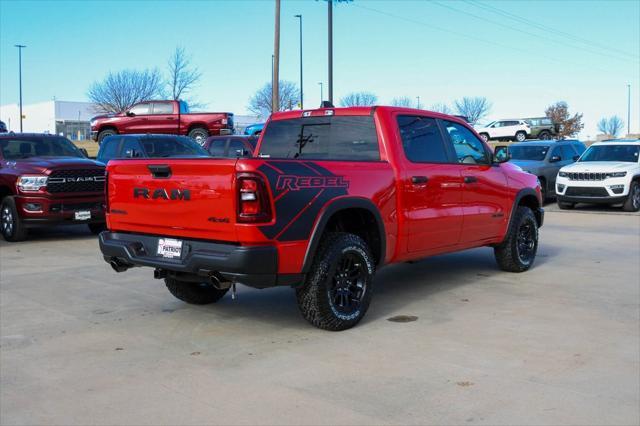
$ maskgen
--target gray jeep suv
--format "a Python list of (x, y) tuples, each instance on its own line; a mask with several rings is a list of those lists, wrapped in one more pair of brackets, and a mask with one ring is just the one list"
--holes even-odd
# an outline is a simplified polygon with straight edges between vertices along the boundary
[(559, 169), (576, 161), (585, 150), (586, 146), (581, 142), (577, 140), (546, 140), (544, 141), (530, 141), (514, 144), (508, 147), (508, 151), (512, 162), (520, 167), (526, 172), (536, 175), (540, 181), (544, 199), (555, 195), (555, 182)]

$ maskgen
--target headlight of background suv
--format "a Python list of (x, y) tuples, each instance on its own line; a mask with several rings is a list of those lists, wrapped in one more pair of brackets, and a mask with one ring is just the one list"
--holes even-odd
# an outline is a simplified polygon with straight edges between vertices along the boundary
[(625, 177), (627, 173), (626, 171), (622, 172), (619, 172), (607, 173), (607, 177), (614, 178), (621, 177)]
[(568, 177), (568, 173), (566, 172), (559, 172), (559, 176), (562, 177)]
[(47, 186), (48, 176), (35, 175), (33, 176), (19, 176), (17, 183), (18, 188), (22, 191), (37, 191), (42, 188)]

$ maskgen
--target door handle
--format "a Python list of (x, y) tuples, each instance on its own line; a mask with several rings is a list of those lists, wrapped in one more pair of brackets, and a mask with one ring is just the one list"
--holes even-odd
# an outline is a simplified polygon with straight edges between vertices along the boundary
[(464, 183), (468, 183), (466, 184), (473, 183), (477, 183), (478, 180), (477, 177), (473, 176), (465, 176), (464, 179)]
[(424, 176), (414, 176), (411, 178), (411, 182), (414, 184), (426, 184), (428, 180), (428, 177)]

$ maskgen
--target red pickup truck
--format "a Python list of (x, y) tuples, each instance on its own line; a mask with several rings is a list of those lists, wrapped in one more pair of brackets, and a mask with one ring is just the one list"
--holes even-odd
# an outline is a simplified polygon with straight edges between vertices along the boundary
[(214, 303), (238, 283), (260, 288), (281, 285), (294, 286), (302, 315), (316, 327), (339, 331), (354, 326), (365, 314), (372, 296), (374, 271), (384, 265), (482, 246), (493, 247), (499, 267), (517, 273), (531, 268), (538, 246), (538, 229), (543, 223), (540, 186), (537, 178), (504, 161), (508, 158), (496, 156), (467, 123), (457, 117), (421, 110), (380, 106), (324, 109), (275, 113), (269, 120), (256, 149), (257, 158), (222, 159), (114, 160), (108, 164), (108, 230), (100, 235), (100, 247), (106, 261), (118, 272), (137, 266), (155, 267), (155, 278), (163, 278), (172, 295), (191, 304)]
[(106, 136), (118, 134), (143, 134), (147, 133), (187, 135), (201, 144), (211, 135), (221, 135), (232, 134), (234, 130), (233, 114), (226, 112), (217, 113), (213, 112), (190, 113), (188, 105), (185, 101), (144, 101), (133, 106), (128, 110), (119, 114), (103, 115), (94, 117), (90, 120), (92, 138), (100, 143)]
[(58, 224), (87, 224), (91, 232), (98, 233), (105, 229), (104, 200), (105, 170), (103, 165), (90, 159), (68, 139), (59, 136), (43, 134), (26, 134), (2, 133), (0, 137), (0, 232), (6, 241), (20, 241), (26, 238), (29, 227)]

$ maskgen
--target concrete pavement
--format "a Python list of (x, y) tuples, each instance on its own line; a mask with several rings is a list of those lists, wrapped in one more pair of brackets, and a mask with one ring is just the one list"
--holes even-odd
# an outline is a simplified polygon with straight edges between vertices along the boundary
[[(293, 292), (286, 288), (259, 291), (240, 286), (236, 302), (228, 295), (218, 304), (201, 307), (191, 306), (174, 299), (149, 269), (136, 269), (117, 275), (101, 259), (95, 238), (81, 229), (37, 232), (27, 243), (0, 243), (0, 424), (277, 424), (640, 424), (640, 215), (618, 215), (616, 211), (571, 213), (550, 211), (541, 232), (541, 244), (535, 268), (524, 274), (510, 274), (497, 270), (491, 249), (478, 249), (385, 268), (376, 277), (374, 299), (365, 320), (356, 328), (340, 333), (320, 331), (307, 324), (298, 313)], [(417, 316), (416, 322), (393, 322), (386, 319), (399, 315)]]

